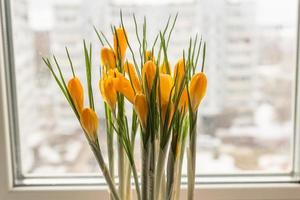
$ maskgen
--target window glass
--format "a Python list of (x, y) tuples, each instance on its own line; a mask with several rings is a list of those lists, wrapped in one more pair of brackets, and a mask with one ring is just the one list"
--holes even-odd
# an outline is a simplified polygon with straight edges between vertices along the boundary
[[(110, 24), (119, 24), (119, 12), (122, 8), (126, 28), (132, 45), (137, 47), (132, 16), (133, 11), (138, 19), (138, 25), (142, 24), (143, 16), (147, 16), (148, 38), (151, 45), (158, 30), (162, 29), (169, 15), (179, 13), (178, 19), (169, 49), (169, 57), (172, 67), (181, 56), (183, 48), (187, 48), (189, 37), (199, 32), (207, 43), (207, 53), (205, 70), (208, 76), (208, 91), (200, 110), (198, 127), (197, 174), (254, 172), (275, 173), (290, 172), (292, 159), (293, 120), (292, 113), (294, 101), (293, 93), (295, 80), (297, 16), (297, 0), (182, 0), (172, 1), (100, 0), (12, 0), (12, 10), (13, 34), (16, 84), (21, 160), (23, 174), (40, 175), (48, 175), (73, 173), (94, 173), (99, 171), (97, 165), (81, 130), (69, 106), (42, 61), (41, 56), (56, 55), (65, 75), (69, 78), (71, 74), (64, 48), (68, 47), (78, 75), (84, 80), (84, 67), (82, 41), (83, 37), (93, 43), (95, 99), (100, 119), (100, 139), (103, 151), (106, 156), (105, 135), (105, 119), (103, 114), (103, 105), (97, 86), (100, 62), (99, 57), (100, 44), (93, 30), (93, 25), (102, 30), (110, 39)], [(136, 145), (137, 165), (139, 165), (139, 145), (137, 141)]]

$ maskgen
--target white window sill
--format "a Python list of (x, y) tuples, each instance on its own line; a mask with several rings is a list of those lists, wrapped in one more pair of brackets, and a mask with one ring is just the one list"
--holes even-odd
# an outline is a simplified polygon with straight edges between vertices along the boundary
[[(216, 200), (295, 200), (300, 198), (300, 186), (297, 184), (288, 184), (247, 184), (233, 185), (229, 184), (217, 185), (219, 184), (197, 186), (195, 193), (195, 199)], [(42, 199), (69, 200), (105, 200), (109, 198), (108, 193), (105, 187), (95, 186), (70, 186), (58, 187), (53, 186), (49, 187), (20, 187), (12, 188), (0, 199), (7, 200), (15, 200), (19, 199), (26, 200), (38, 200)], [(184, 186), (181, 193), (181, 199), (186, 199), (186, 188)]]

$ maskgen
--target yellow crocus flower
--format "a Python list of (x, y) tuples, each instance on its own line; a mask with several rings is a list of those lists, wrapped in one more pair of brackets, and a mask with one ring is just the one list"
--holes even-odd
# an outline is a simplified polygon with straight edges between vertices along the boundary
[[(160, 99), (160, 106), (162, 114), (162, 119), (164, 123), (165, 121), (167, 110), (168, 110), (168, 126), (170, 125), (174, 112), (174, 105), (171, 98), (173, 85), (173, 79), (171, 75), (167, 74), (161, 74), (159, 75)], [(169, 105), (169, 110), (166, 108), (168, 108)]]
[(122, 64), (123, 63), (125, 56), (127, 47), (126, 34), (125, 30), (124, 29), (120, 27), (121, 28), (117, 28), (115, 32), (113, 37), (114, 47), (115, 54), (118, 59), (121, 59)]
[(170, 98), (173, 85), (173, 80), (171, 76), (172, 75), (166, 74), (160, 74), (159, 76), (160, 96), (161, 104), (168, 104)]
[(134, 107), (141, 123), (143, 128), (144, 128), (145, 130), (147, 121), (148, 113), (148, 107), (146, 97), (144, 94), (140, 93), (136, 95), (134, 101)]
[(125, 72), (127, 73), (134, 87), (136, 93), (137, 91), (138, 93), (142, 91), (141, 85), (136, 73), (135, 68), (134, 70), (134, 65), (132, 63), (126, 62), (125, 61), (124, 68)]
[(89, 108), (84, 108), (82, 111), (81, 115), (80, 120), (82, 127), (88, 136), (92, 141), (95, 141), (97, 138), (98, 120), (97, 114), (91, 109)]
[(84, 93), (82, 85), (80, 81), (77, 77), (73, 77), (75, 78), (70, 79), (67, 86), (68, 92), (69, 92), (73, 102), (75, 105), (75, 107), (79, 114), (82, 112), (84, 101)]
[(114, 52), (112, 49), (104, 47), (104, 48), (101, 49), (101, 53), (100, 54), (102, 65), (105, 66), (106, 69), (114, 69), (116, 66), (116, 60)]
[(196, 112), (201, 101), (205, 95), (207, 86), (207, 79), (205, 74), (201, 72), (194, 75), (191, 80), (189, 89), (191, 101), (191, 104), (193, 112)]
[(116, 106), (117, 97), (117, 93), (114, 86), (114, 82), (113, 80), (114, 78), (110, 76), (105, 76), (107, 77), (104, 77), (100, 80), (99, 85), (100, 91), (102, 96), (104, 100), (109, 106), (112, 111), (114, 111)]
[(155, 77), (156, 71), (156, 66), (153, 61), (147, 61), (144, 65), (142, 69), (142, 74), (143, 82), (145, 82), (145, 78), (147, 80), (148, 88), (150, 90), (152, 89), (152, 85)]

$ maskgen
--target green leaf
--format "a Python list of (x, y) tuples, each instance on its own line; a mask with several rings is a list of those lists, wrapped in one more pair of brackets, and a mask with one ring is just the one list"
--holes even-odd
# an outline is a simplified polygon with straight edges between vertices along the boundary
[(171, 35), (173, 31), (178, 17), (178, 12), (175, 17), (170, 31), (168, 37), (167, 41), (167, 45), (166, 46), (168, 47), (170, 41)]
[(72, 109), (76, 116), (79, 121), (80, 119), (79, 114), (76, 109), (75, 105), (67, 89), (59, 79), (57, 75), (56, 75), (50, 62), (49, 59), (42, 58), (44, 62), (50, 71), (55, 80), (65, 97)]
[(93, 26), (94, 30), (95, 31), (100, 42), (103, 47), (104, 45), (104, 43), (98, 31), (95, 26)]
[(141, 81), (142, 79), (140, 71), (138, 67), (137, 62), (135, 58), (135, 55), (131, 46), (129, 42), (128, 37), (126, 33), (126, 30), (124, 25), (123, 20), (122, 12), (120, 10), (121, 25), (125, 32), (125, 37), (127, 44), (132, 56), (136, 72), (137, 72), (139, 80)]
[(75, 74), (73, 64), (71, 59), (70, 56), (69, 52), (67, 47), (65, 47), (65, 48), (67, 55), (71, 68), (73, 76), (75, 79)]
[(204, 70), (205, 61), (206, 53), (206, 42), (204, 42), (203, 53), (202, 59), (202, 63), (201, 72), (205, 71)]
[(88, 88), (88, 90), (89, 104), (91, 109), (95, 110), (94, 105), (93, 93), (92, 84), (92, 74), (91, 76), (92, 66), (91, 60), (92, 48), (90, 43), (89, 50), (87, 48), (85, 40), (83, 40), (84, 48), (85, 63), (86, 71), (86, 76)]

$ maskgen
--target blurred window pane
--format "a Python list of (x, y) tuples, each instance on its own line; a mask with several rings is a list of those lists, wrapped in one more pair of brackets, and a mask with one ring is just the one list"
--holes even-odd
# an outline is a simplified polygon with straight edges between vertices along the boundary
[[(138, 19), (138, 24), (142, 23), (143, 16), (146, 15), (148, 24), (148, 37), (151, 45), (158, 30), (162, 29), (169, 15), (180, 13), (169, 50), (172, 67), (182, 54), (182, 49), (187, 48), (189, 37), (200, 32), (207, 43), (206, 71), (209, 78), (209, 86), (206, 98), (200, 109), (198, 136), (197, 174), (242, 173), (254, 172), (273, 173), (283, 173), (292, 171), (292, 153), (293, 125), (292, 110), (295, 102), (293, 96), (295, 82), (297, 23), (297, 0), (198, 0), (156, 1), (116, 0), (112, 2), (105, 0), (12, 0), (13, 35), (17, 89), (21, 161), (22, 173), (34, 175), (43, 174), (51, 175), (73, 173), (98, 173), (98, 167), (71, 110), (42, 62), (41, 57), (55, 54), (58, 58), (65, 74), (70, 77), (71, 74), (63, 47), (68, 46), (78, 75), (84, 79), (84, 67), (82, 47), (82, 39), (85, 38), (93, 42), (95, 78), (95, 95), (100, 121), (100, 135), (103, 139), (102, 150), (106, 155), (105, 140), (105, 127), (102, 102), (97, 88), (100, 45), (93, 30), (93, 25), (103, 30), (106, 35), (110, 35), (110, 24), (119, 24), (119, 10), (122, 9), (128, 34), (133, 45), (137, 45), (131, 13), (135, 13)], [(139, 149), (137, 148), (137, 165), (139, 165)], [(186, 167), (184, 162), (184, 172)]]

